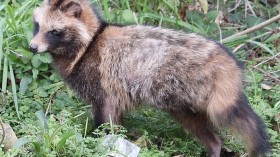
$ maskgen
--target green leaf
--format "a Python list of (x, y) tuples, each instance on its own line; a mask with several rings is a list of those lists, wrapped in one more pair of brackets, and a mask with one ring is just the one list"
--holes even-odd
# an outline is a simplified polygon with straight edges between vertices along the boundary
[(39, 144), (41, 143), (36, 142), (32, 142), (32, 141), (24, 137), (23, 137), (19, 139), (14, 143), (13, 148), (17, 149), (21, 147), (26, 144), (31, 143), (34, 145), (36, 152), (40, 152), (41, 145)]
[(33, 67), (32, 72), (34, 81), (35, 80), (37, 79), (39, 72), (39, 70), (38, 69), (34, 69)]
[(40, 111), (35, 112), (35, 114), (39, 121), (41, 126), (43, 129), (44, 134), (46, 132), (47, 132), (48, 127), (47, 124), (47, 120), (43, 111), (42, 110), (38, 110)]
[(41, 147), (40, 143), (36, 142), (31, 142), (34, 146), (37, 153), (40, 152)]
[(42, 136), (44, 140), (44, 146), (47, 146), (49, 149), (51, 146), (51, 140), (49, 134), (44, 133), (43, 135), (42, 133)]
[(63, 135), (60, 141), (57, 143), (56, 148), (57, 151), (61, 149), (61, 147), (62, 149), (65, 144), (67, 140), (68, 139), (74, 135), (75, 135), (75, 131), (71, 130), (69, 131), (68, 131), (65, 133)]
[(37, 54), (33, 56), (31, 61), (34, 68), (38, 68), (40, 66), (42, 62), (40, 60), (40, 56), (41, 55)]
[(29, 91), (34, 90), (38, 88), (38, 83), (34, 81), (29, 85), (28, 89), (31, 90)]
[(16, 149), (20, 148), (21, 147), (26, 144), (32, 142), (30, 140), (24, 137), (23, 137), (21, 138), (20, 138), (15, 142), (13, 147)]
[(23, 48), (19, 48), (15, 50), (16, 52), (20, 54), (24, 57), (29, 58), (27, 59), (31, 59), (33, 55), (32, 54), (31, 52), (26, 50)]
[(218, 27), (216, 23), (214, 22), (209, 22), (209, 24), (207, 26), (207, 33), (211, 34), (213, 34), (211, 33), (216, 34), (212, 32), (214, 32), (218, 30)]
[(211, 21), (215, 21), (218, 15), (218, 12), (216, 10), (212, 10), (208, 12), (206, 16), (206, 21), (210, 22)]
[[(191, 11), (187, 11), (187, 15), (189, 15), (189, 17), (187, 16), (188, 21), (189, 21), (194, 24), (197, 24), (198, 29), (200, 27), (202, 27), (204, 26), (203, 18), (202, 20), (203, 17), (200, 12), (196, 11), (190, 12)], [(204, 30), (202, 28), (200, 29)]]
[(41, 64), (38, 69), (40, 71), (47, 71), (49, 68), (48, 64)]
[(44, 86), (44, 88), (43, 86), (44, 90), (48, 90), (52, 88), (59, 87), (63, 86), (65, 84), (62, 82), (58, 82), (56, 83)]
[(6, 6), (7, 5), (1, 5), (0, 7), (0, 11), (4, 9)]
[(29, 84), (32, 82), (32, 78), (29, 76), (27, 75), (25, 76), (21, 79), (19, 91), (22, 95), (23, 94), (25, 93), (27, 89)]
[(50, 55), (49, 56), (46, 52), (45, 54), (39, 55), (39, 60), (44, 63), (51, 63), (52, 61)]
[(251, 16), (247, 16), (246, 20), (245, 21), (248, 26), (248, 27), (252, 27), (264, 21), (263, 20), (263, 19), (259, 17)]
[[(75, 133), (76, 138), (79, 143), (83, 142), (84, 139), (81, 133)], [(87, 126), (87, 125), (86, 124), (86, 126)], [(86, 133), (86, 130), (85, 131)]]
[(20, 60), (18, 56), (15, 55), (10, 53), (11, 54), (8, 54), (6, 55), (10, 62), (14, 63), (15, 64), (24, 65), (21, 60)]
[(127, 9), (123, 11), (122, 12), (122, 18), (124, 19), (125, 23), (135, 23), (135, 20), (133, 11), (132, 11), (128, 9)]

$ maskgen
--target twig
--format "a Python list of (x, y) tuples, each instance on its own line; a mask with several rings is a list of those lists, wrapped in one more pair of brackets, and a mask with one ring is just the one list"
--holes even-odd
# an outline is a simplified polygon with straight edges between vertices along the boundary
[(233, 50), (233, 53), (236, 53), (239, 49), (245, 45), (246, 44), (242, 44), (238, 46)]
[(57, 91), (61, 89), (62, 86), (60, 84), (59, 88), (58, 88), (50, 95), (48, 104), (45, 114), (46, 117), (47, 115), (50, 107), (51, 107), (54, 94), (56, 94)]
[(47, 116), (49, 109), (50, 108), (52, 104), (52, 100), (55, 93), (54, 91), (49, 98), (49, 100), (47, 108), (45, 114), (45, 116)]
[(274, 73), (272, 74), (279, 72), (280, 72), (280, 70), (275, 70), (277, 71), (268, 72), (270, 73)]
[(228, 11), (229, 13), (235, 10), (239, 7), (242, 0), (237, 0), (239, 1), (235, 4), (234, 8), (233, 8)]
[(250, 1), (246, 1), (247, 5), (249, 8), (251, 12), (255, 17), (256, 15), (250, 3), (252, 3)]
[(277, 56), (280, 55), (280, 52), (275, 55), (271, 57), (266, 60), (265, 60), (255, 66), (257, 67), (262, 64), (274, 59), (276, 59)]
[(235, 34), (231, 36), (224, 39), (223, 38), (223, 42), (227, 41), (239, 36), (243, 36), (242, 35), (250, 33), (260, 29), (276, 21), (280, 20), (280, 14), (272, 18), (257, 25), (243, 31)]
[(261, 72), (266, 76), (271, 78), (272, 79), (277, 82), (280, 82), (280, 80), (277, 78), (268, 73), (256, 66), (253, 66), (253, 68)]

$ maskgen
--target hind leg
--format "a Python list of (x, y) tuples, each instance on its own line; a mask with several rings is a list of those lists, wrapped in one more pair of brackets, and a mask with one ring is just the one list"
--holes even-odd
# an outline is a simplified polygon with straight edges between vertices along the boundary
[(221, 145), (221, 141), (218, 135), (215, 134), (212, 126), (209, 122), (206, 114), (196, 113), (191, 112), (193, 111), (188, 111), (187, 113), (177, 112), (169, 112), (170, 115), (176, 120), (180, 123), (181, 123), (185, 130), (189, 132), (195, 136), (198, 140), (205, 148), (207, 151), (209, 155), (209, 157), (220, 157)]

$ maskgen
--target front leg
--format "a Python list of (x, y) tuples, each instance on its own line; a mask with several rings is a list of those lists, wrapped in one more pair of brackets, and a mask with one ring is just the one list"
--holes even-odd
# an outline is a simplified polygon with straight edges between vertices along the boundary
[(106, 97), (103, 102), (95, 106), (93, 103), (93, 108), (94, 124), (96, 128), (102, 124), (110, 121), (110, 116), (113, 123), (114, 124), (122, 124), (122, 112), (118, 107), (116, 104), (112, 103), (112, 101), (107, 97)]

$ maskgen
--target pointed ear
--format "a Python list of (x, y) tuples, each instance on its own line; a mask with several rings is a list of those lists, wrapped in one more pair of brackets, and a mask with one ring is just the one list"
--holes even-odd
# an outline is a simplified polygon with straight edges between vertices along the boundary
[(77, 18), (79, 18), (80, 17), (82, 13), (82, 9), (80, 4), (76, 2), (72, 1), (70, 1), (70, 2), (65, 5), (64, 4), (61, 8), (61, 11), (65, 13), (65, 14), (69, 16), (73, 16)]

